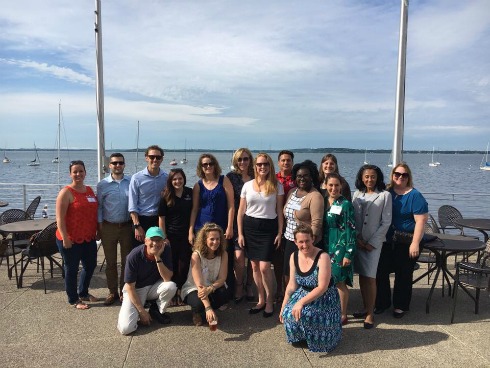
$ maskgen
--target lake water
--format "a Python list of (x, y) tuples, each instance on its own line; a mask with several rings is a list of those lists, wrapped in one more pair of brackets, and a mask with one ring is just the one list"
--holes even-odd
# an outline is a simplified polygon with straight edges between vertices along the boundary
[[(441, 162), (440, 167), (429, 167), (430, 154), (416, 154), (410, 153), (404, 155), (404, 159), (409, 165), (413, 173), (415, 187), (423, 193), (429, 203), (429, 210), (437, 219), (437, 209), (443, 204), (450, 204), (458, 208), (465, 217), (490, 217), (490, 171), (484, 171), (479, 169), (482, 156), (478, 154), (437, 154), (435, 160)], [(6, 154), (12, 160), (10, 164), (0, 164), (0, 200), (10, 202), (9, 208), (24, 208), (23, 187), (18, 183), (31, 184), (56, 184), (58, 180), (57, 165), (50, 161), (57, 155), (54, 151), (39, 151), (41, 166), (30, 167), (26, 164), (34, 158), (34, 153), (27, 151), (11, 151)], [(70, 182), (68, 171), (68, 161), (81, 159), (85, 162), (87, 170), (86, 183), (94, 187), (97, 182), (96, 151), (62, 151), (60, 169), (60, 183), (64, 185)], [(167, 151), (162, 166), (167, 173), (171, 167), (168, 163), (175, 158), (179, 163), (178, 167), (182, 167), (187, 177), (187, 185), (191, 186), (197, 181), (196, 166), (200, 153), (196, 152), (187, 152), (187, 165), (179, 164), (184, 153)], [(355, 175), (364, 162), (364, 153), (338, 153), (339, 169), (354, 191)], [(57, 185), (48, 187), (35, 186), (26, 188), (26, 201), (27, 205), (37, 194), (42, 196), (41, 205), (38, 210), (38, 216), (43, 205), (47, 204), (53, 216), (56, 195), (59, 189)], [(124, 153), (126, 160), (126, 172), (132, 173), (145, 167), (144, 154), (140, 152), (138, 161), (136, 164), (136, 152)], [(387, 178), (391, 169), (387, 165), (390, 159), (389, 154), (367, 153), (367, 160), (371, 163), (379, 166)], [(229, 171), (232, 154), (228, 152), (215, 152), (224, 174)], [(295, 154), (295, 163), (310, 159), (319, 164), (323, 155), (319, 153), (299, 153)], [(272, 152), (271, 156), (276, 163), (277, 152)]]

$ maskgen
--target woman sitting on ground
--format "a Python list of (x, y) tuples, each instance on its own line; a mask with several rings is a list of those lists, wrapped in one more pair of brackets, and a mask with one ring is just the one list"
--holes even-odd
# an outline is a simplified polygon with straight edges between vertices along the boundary
[(202, 325), (203, 313), (207, 322), (217, 321), (217, 317), (214, 310), (226, 304), (228, 299), (225, 283), (227, 275), (227, 269), (228, 255), (226, 251), (226, 244), (224, 234), (222, 228), (213, 223), (206, 223), (198, 233), (194, 243), (193, 252), (191, 258), (191, 264), (187, 279), (181, 290), (181, 296), (186, 304), (190, 305), (193, 313), (193, 321), (194, 325), (198, 326)]
[(313, 230), (307, 225), (299, 224), (294, 231), (294, 240), (298, 249), (290, 256), (290, 277), (282, 307), (279, 317), (285, 328), (288, 342), (294, 344), (306, 341), (310, 351), (317, 352), (327, 352), (333, 350), (340, 342), (342, 333), (340, 301), (338, 292), (331, 275), (331, 269), (330, 258), (327, 253), (313, 245)]

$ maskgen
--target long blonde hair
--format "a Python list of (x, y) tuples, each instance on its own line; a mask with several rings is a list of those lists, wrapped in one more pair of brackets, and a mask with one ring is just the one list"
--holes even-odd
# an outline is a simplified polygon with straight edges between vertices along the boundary
[(258, 179), (257, 162), (258, 157), (265, 157), (269, 164), (269, 172), (266, 180), (265, 187), (265, 192), (266, 196), (270, 195), (277, 192), (278, 181), (276, 177), (274, 164), (270, 156), (266, 153), (261, 152), (255, 157), (254, 162), (254, 169), (255, 179), (258, 186)]
[(238, 174), (242, 174), (242, 173), (239, 168), (238, 162), (238, 158), (244, 153), (248, 155), (249, 159), (249, 163), (247, 173), (250, 177), (253, 177), (254, 173), (253, 163), (254, 158), (251, 152), (248, 148), (238, 148), (234, 153), (232, 159), (233, 171)]

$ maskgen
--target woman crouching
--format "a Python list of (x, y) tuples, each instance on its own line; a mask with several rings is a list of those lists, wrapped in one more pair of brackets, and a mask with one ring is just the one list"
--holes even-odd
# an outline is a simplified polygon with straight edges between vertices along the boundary
[(193, 314), (192, 318), (194, 325), (201, 326), (204, 313), (208, 323), (218, 320), (214, 310), (227, 303), (228, 297), (225, 282), (227, 275), (227, 268), (228, 256), (226, 250), (226, 245), (223, 231), (221, 227), (213, 223), (206, 223), (198, 233), (194, 244), (190, 267), (186, 281), (182, 288), (181, 293), (184, 302), (191, 306)]
[(342, 333), (340, 300), (337, 289), (331, 275), (331, 263), (328, 254), (313, 245), (313, 230), (308, 226), (300, 223), (294, 231), (294, 241), (298, 249), (290, 257), (290, 276), (279, 319), (284, 324), (288, 342), (292, 344), (306, 342), (310, 351), (317, 352), (327, 352), (333, 350), (340, 342)]

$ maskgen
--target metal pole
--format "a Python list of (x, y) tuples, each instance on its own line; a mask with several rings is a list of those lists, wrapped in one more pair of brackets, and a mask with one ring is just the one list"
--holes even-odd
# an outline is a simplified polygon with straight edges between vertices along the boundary
[(102, 34), (101, 11), (101, 0), (95, 0), (96, 9), (95, 12), (95, 28), (96, 50), (96, 92), (97, 114), (97, 139), (98, 147), (97, 145), (98, 163), (98, 181), (102, 180), (107, 169), (105, 155), (105, 145), (104, 122), (104, 100), (103, 77), (103, 68), (102, 45)]
[(400, 32), (399, 39), (398, 67), (397, 72), (397, 88), (396, 97), (395, 120), (395, 125), (393, 147), (393, 167), (403, 160), (403, 147), (404, 125), (405, 84), (406, 68), (407, 27), (408, 23), (408, 12), (409, 0), (401, 0)]

